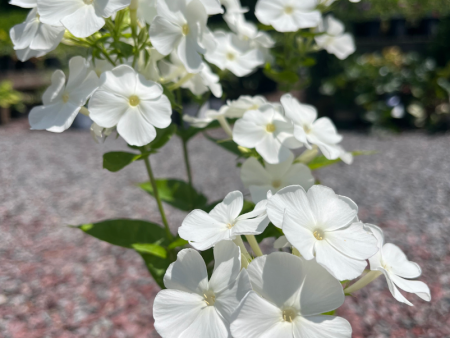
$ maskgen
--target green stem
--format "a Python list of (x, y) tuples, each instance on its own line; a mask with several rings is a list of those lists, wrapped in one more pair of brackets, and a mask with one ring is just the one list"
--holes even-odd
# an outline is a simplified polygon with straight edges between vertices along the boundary
[(247, 268), (251, 259), (251, 257), (246, 248), (243, 241), (241, 236), (237, 236), (233, 241), (239, 247), (241, 251), (241, 267), (243, 268)]
[(259, 257), (259, 256), (263, 256), (263, 254), (256, 239), (254, 235), (246, 235), (247, 240), (251, 247), (255, 255)]
[(195, 74), (188, 73), (176, 83), (168, 87), (169, 90), (172, 91), (179, 88), (185, 83), (191, 79), (191, 78), (195, 76)]
[(193, 194), (194, 189), (193, 186), (192, 174), (187, 146), (187, 141), (182, 137), (183, 150), (184, 160), (186, 168), (188, 179), (190, 189), (189, 194), (190, 194), (191, 206), (194, 207)]
[(370, 271), (366, 274), (356, 282), (349, 287), (344, 290), (344, 294), (348, 295), (361, 289), (369, 284), (379, 277), (383, 273), (379, 271)]
[(159, 194), (159, 193), (153, 173), (150, 162), (149, 157), (145, 157), (144, 161), (146, 166), (147, 171), (149, 176), (153, 191), (155, 199), (156, 199), (159, 210), (165, 229), (167, 237), (170, 241), (173, 241), (173, 236), (170, 230), (169, 226), (161, 200)]
[(99, 49), (105, 58), (114, 66), (116, 66), (116, 64), (111, 58), (108, 54), (108, 53), (104, 47), (101, 47), (97, 45), (94, 46)]

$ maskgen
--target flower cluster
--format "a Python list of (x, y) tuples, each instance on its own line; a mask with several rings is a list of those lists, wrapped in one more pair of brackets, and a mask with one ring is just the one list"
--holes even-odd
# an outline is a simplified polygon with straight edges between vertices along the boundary
[[(115, 172), (136, 161), (144, 161), (150, 181), (140, 185), (156, 199), (164, 228), (156, 223), (130, 220), (115, 220), (81, 226), (81, 230), (107, 242), (135, 249), (143, 258), (155, 281), (164, 289), (156, 297), (154, 304), (155, 328), (163, 338), (194, 337), (206, 338), (313, 337), (351, 337), (352, 329), (345, 319), (334, 316), (334, 311), (343, 304), (345, 298), (384, 274), (391, 292), (398, 301), (411, 305), (398, 289), (415, 294), (428, 302), (431, 298), (427, 284), (411, 280), (421, 275), (418, 264), (409, 261), (398, 246), (384, 242), (383, 230), (358, 219), (358, 206), (350, 198), (338, 195), (330, 188), (317, 184), (311, 170), (340, 161), (351, 164), (354, 156), (341, 147), (342, 138), (329, 118), (320, 117), (315, 107), (301, 103), (292, 94), (284, 94), (278, 102), (270, 102), (262, 96), (242, 96), (235, 100), (229, 100), (218, 110), (209, 109), (209, 93), (220, 99), (224, 96), (223, 77), (245, 77), (260, 68), (278, 80), (283, 73), (295, 80), (300, 73), (297, 68), (284, 71), (279, 52), (274, 52), (280, 37), (294, 38), (293, 59), (299, 50), (304, 51), (301, 57), (323, 49), (342, 60), (355, 51), (352, 35), (344, 32), (344, 25), (332, 16), (321, 16), (335, 0), (257, 0), (255, 15), (262, 25), (258, 26), (246, 19), (247, 9), (235, 0), (12, 0), (11, 4), (31, 9), (25, 22), (12, 28), (10, 34), (20, 60), (42, 56), (56, 48), (60, 42), (86, 48), (90, 57), (77, 56), (70, 59), (67, 80), (64, 71), (56, 70), (42, 98), (43, 104), (32, 109), (29, 116), (30, 128), (60, 133), (68, 129), (80, 112), (92, 120), (91, 132), (96, 141), (117, 132), (135, 153), (117, 152), (104, 154), (104, 168)], [(200, 132), (238, 156), (242, 182), (251, 198), (249, 202), (241, 191), (230, 192), (222, 201), (208, 204), (205, 197), (194, 189), (186, 142)], [(174, 134), (180, 136), (189, 181), (155, 179), (150, 162), (151, 155), (159, 151)], [(189, 213), (178, 230), (178, 236), (172, 235), (164, 210), (163, 201)], [(202, 104), (198, 116), (189, 116), (183, 111), (183, 92)], [(211, 31), (208, 25), (209, 15), (222, 15), (230, 30)], [(205, 131), (220, 125), (228, 136), (226, 140), (214, 140)], [(274, 238), (274, 252), (265, 256), (258, 244), (261, 239)], [(172, 116), (175, 112), (181, 115), (179, 120)], [(303, 154), (294, 153), (305, 146)], [(369, 260), (370, 270), (365, 271)]]

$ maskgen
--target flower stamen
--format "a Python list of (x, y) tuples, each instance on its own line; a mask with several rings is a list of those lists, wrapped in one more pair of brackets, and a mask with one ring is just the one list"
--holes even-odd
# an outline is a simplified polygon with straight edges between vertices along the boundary
[(230, 61), (234, 61), (236, 58), (235, 54), (231, 52), (229, 52), (226, 54), (226, 58)]
[(62, 101), (65, 103), (67, 103), (69, 101), (69, 97), (70, 98), (68, 93), (64, 93), (62, 97)]
[(295, 318), (296, 318), (297, 314), (297, 312), (293, 309), (289, 308), (284, 310), (283, 309), (282, 315), (283, 321), (287, 322), (292, 323)]
[(205, 293), (203, 294), (205, 303), (209, 306), (213, 306), (215, 304), (216, 298), (214, 294), (212, 293)]
[(293, 13), (294, 12), (294, 8), (291, 6), (286, 6), (284, 10), (285, 14), (288, 14), (289, 15)]
[(129, 97), (129, 104), (134, 107), (138, 105), (139, 105), (140, 101), (139, 97), (135, 95), (133, 95)]
[(276, 126), (272, 123), (268, 124), (266, 126), (266, 131), (270, 133), (272, 133), (276, 130)]
[(321, 230), (315, 230), (313, 233), (314, 237), (318, 240), (323, 240), (324, 238), (324, 232)]
[(184, 24), (182, 27), (182, 32), (184, 36), (188, 35), (190, 31), (190, 28), (188, 24)]

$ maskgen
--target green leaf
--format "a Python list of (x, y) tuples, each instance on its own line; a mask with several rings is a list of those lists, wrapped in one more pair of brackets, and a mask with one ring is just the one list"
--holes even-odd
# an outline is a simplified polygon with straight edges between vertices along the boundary
[(238, 156), (242, 156), (242, 152), (239, 150), (238, 146), (235, 142), (231, 140), (222, 141), (211, 137), (205, 133), (204, 132), (205, 137), (209, 140), (215, 143), (219, 146), (237, 155)]
[(110, 152), (103, 155), (103, 168), (108, 170), (112, 172), (117, 172), (124, 168), (133, 162), (137, 160), (141, 159), (142, 155), (125, 152)]
[(140, 253), (150, 254), (164, 259), (167, 258), (167, 253), (166, 249), (161, 246), (157, 244), (152, 244), (146, 243), (144, 244), (138, 243), (132, 245), (135, 250)]
[[(332, 165), (338, 163), (343, 161), (340, 159), (330, 160), (326, 158), (326, 157), (322, 155), (317, 157), (308, 164), (308, 166), (311, 170), (315, 170)], [(352, 156), (371, 155), (378, 153), (375, 151), (356, 151), (352, 152)]]
[(189, 242), (181, 238), (177, 238), (177, 239), (173, 241), (173, 242), (168, 245), (167, 249), (170, 250), (180, 247), (183, 247), (189, 243)]
[(163, 279), (167, 269), (172, 262), (169, 258), (164, 259), (156, 256), (152, 254), (146, 253), (139, 253), (143, 259), (146, 266), (152, 276), (157, 284), (163, 289), (165, 289), (165, 287)]
[[(174, 207), (184, 211), (190, 211), (194, 209), (200, 209), (204, 208), (207, 202), (207, 198), (202, 194), (191, 188), (188, 183), (177, 179), (160, 179), (155, 181), (157, 186), (161, 200)], [(152, 196), (153, 196), (153, 189), (150, 182), (145, 182), (138, 185)]]
[(156, 129), (157, 131), (157, 135), (155, 139), (150, 143), (150, 147), (152, 150), (156, 150), (162, 148), (172, 137), (176, 132), (177, 128), (176, 124), (171, 124), (168, 128), (162, 129)]
[(199, 133), (205, 131), (203, 130), (220, 128), (220, 123), (216, 120), (212, 121), (209, 125), (204, 128), (197, 128), (190, 126), (189, 128), (185, 129), (179, 129), (178, 128), (177, 133), (183, 140), (187, 141)]
[(287, 70), (285, 71), (280, 72), (276, 71), (271, 68), (270, 64), (266, 64), (265, 68), (264, 69), (264, 74), (269, 78), (279, 83), (295, 84), (300, 81), (298, 74), (292, 71)]
[(337, 313), (336, 312), (334, 309), (333, 311), (325, 312), (327, 313), (322, 313), (322, 315), (328, 315), (333, 316)]
[(118, 53), (124, 57), (127, 58), (133, 55), (133, 46), (121, 41), (116, 41), (112, 43), (113, 46)]
[(109, 220), (93, 224), (85, 224), (77, 227), (86, 233), (96, 238), (114, 245), (120, 246), (133, 249), (133, 245), (137, 243), (153, 243), (160, 242), (160, 244), (164, 244), (166, 242), (164, 229), (157, 224), (141, 220), (121, 219)]

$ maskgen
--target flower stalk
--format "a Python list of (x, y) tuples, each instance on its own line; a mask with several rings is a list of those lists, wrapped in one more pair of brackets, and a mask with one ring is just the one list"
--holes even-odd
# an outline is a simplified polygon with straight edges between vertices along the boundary
[(247, 240), (254, 253), (257, 257), (263, 256), (263, 252), (262, 252), (256, 239), (254, 235), (246, 235)]
[(236, 237), (233, 241), (241, 250), (241, 262), (242, 268), (247, 268), (252, 259), (246, 248), (241, 236), (236, 236)]
[(382, 275), (382, 272), (378, 271), (370, 271), (366, 274), (360, 279), (349, 287), (344, 290), (345, 295), (349, 295), (363, 288), (375, 280), (380, 276)]

